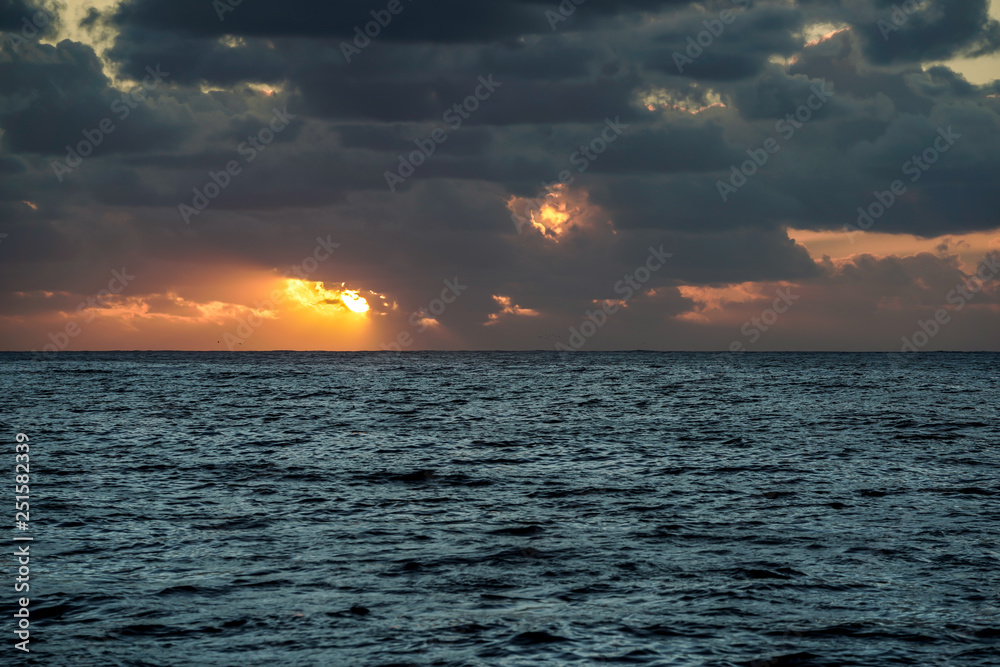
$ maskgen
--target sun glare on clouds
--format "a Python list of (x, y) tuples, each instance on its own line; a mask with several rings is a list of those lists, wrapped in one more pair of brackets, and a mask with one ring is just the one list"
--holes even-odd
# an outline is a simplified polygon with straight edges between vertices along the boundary
[(325, 288), (324, 283), (294, 279), (288, 279), (286, 285), (286, 291), (289, 297), (299, 304), (313, 308), (320, 312), (330, 313), (331, 314), (346, 311), (357, 314), (366, 314), (370, 309), (367, 300), (356, 290), (343, 289), (343, 283), (340, 290), (329, 290)]
[(547, 187), (545, 193), (535, 198), (511, 196), (506, 204), (511, 213), (519, 232), (531, 231), (550, 242), (557, 243), (571, 233), (594, 233), (600, 230), (609, 230), (612, 235), (616, 234), (613, 224), (599, 207), (589, 202), (588, 190), (577, 187), (571, 188), (564, 184), (556, 184)]

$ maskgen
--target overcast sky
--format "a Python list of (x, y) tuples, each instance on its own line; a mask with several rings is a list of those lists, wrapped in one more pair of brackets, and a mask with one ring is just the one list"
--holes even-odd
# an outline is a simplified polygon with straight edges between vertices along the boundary
[(1000, 350), (1000, 59), (1000, 25), (988, 0), (708, 0), (463, 1), (153, 0), (59, 3), (0, 0), (0, 350), (205, 349), (452, 349), (899, 350), (906, 340), (921, 349)]

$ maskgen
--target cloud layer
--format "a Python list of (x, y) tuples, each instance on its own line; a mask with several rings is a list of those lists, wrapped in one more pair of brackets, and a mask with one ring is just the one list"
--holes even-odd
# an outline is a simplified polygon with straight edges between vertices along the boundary
[[(76, 347), (209, 349), (269, 292), (264, 276), (281, 277), (327, 237), (341, 245), (309, 278), (369, 293), (371, 328), (299, 340), (292, 330), (253, 339), (277, 347), (384, 348), (457, 277), (470, 287), (416, 336), (410, 348), (552, 348), (604, 301), (622, 304), (585, 348), (723, 349), (742, 337), (740, 326), (782, 286), (794, 285), (804, 295), (754, 349), (891, 349), (966, 276), (974, 274), (982, 257), (962, 256), (936, 239), (995, 232), (1000, 228), (1000, 81), (974, 86), (939, 60), (1000, 50), (1000, 25), (989, 16), (988, 1), (783, 0), (629, 1), (354, 2), (214, 3), (192, 0), (127, 0), (110, 10), (89, 12), (81, 28), (107, 37), (106, 49), (71, 40), (50, 43), (64, 26), (57, 8), (18, 1), (0, 5), (0, 313), (0, 348), (39, 349), (79, 302), (96, 293), (122, 265), (138, 275), (127, 294), (132, 314), (81, 335)], [(789, 228), (833, 235), (864, 231), (928, 238), (927, 252), (823, 257), (789, 238)], [(931, 347), (997, 350), (1000, 313), (995, 287), (989, 284)], [(641, 267), (652, 247), (673, 255), (627, 298), (615, 285)], [(34, 36), (24, 29), (40, 12), (52, 18)]]

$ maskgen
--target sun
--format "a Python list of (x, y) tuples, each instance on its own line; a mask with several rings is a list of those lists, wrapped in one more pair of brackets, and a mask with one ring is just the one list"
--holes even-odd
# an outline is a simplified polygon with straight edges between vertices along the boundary
[(356, 313), (366, 313), (370, 308), (366, 299), (360, 296), (356, 290), (343, 290), (340, 294), (341, 301), (348, 309)]
[(327, 290), (323, 282), (288, 279), (286, 283), (286, 292), (292, 300), (321, 312), (332, 314), (346, 310), (359, 315), (365, 314), (371, 309), (365, 298), (361, 296), (358, 290), (341, 289)]

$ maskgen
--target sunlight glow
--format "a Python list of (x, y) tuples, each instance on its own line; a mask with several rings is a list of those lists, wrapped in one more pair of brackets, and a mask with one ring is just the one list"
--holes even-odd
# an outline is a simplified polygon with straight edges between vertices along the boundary
[(286, 292), (290, 298), (304, 306), (310, 307), (320, 312), (336, 313), (346, 310), (358, 314), (366, 314), (370, 308), (366, 299), (360, 296), (359, 291), (346, 289), (332, 290), (326, 289), (323, 282), (316, 282), (293, 279), (288, 279), (286, 283)]
[(725, 108), (726, 106), (721, 95), (716, 91), (709, 89), (701, 89), (697, 84), (693, 84), (688, 94), (669, 90), (665, 88), (653, 88), (639, 93), (638, 102), (649, 111), (663, 110), (668, 111), (678, 111), (695, 115), (716, 108)]
[(493, 295), (492, 298), (502, 309), (496, 313), (491, 313), (488, 317), (488, 321), (483, 324), (487, 326), (495, 324), (503, 317), (510, 316), (519, 316), (536, 317), (540, 315), (539, 311), (527, 308), (523, 308), (512, 302), (511, 297), (502, 295)]
[(803, 33), (803, 39), (807, 41), (802, 48), (808, 48), (816, 46), (831, 39), (837, 35), (849, 31), (851, 27), (841, 24), (822, 23), (807, 27)]
[(957, 255), (965, 270), (972, 271), (987, 253), (1000, 250), (1000, 228), (989, 232), (976, 232), (927, 238), (906, 234), (892, 234), (875, 231), (861, 232), (847, 232), (840, 230), (817, 231), (796, 229), (788, 227), (785, 232), (795, 243), (804, 247), (814, 261), (821, 262), (828, 257), (835, 264), (847, 262), (860, 255), (867, 254), (882, 258), (892, 256), (906, 257), (928, 252), (940, 256)]
[(552, 204), (546, 204), (536, 211), (531, 211), (531, 220), (534, 227), (543, 233), (551, 233), (557, 237), (565, 233), (565, 225), (570, 219), (570, 213), (566, 211), (567, 207), (566, 202), (556, 202)]
[(588, 218), (588, 211), (594, 208), (587, 204), (587, 194), (584, 190), (570, 191), (565, 184), (556, 184), (549, 187), (546, 193), (537, 198), (523, 198), (512, 196), (507, 202), (508, 209), (512, 211), (516, 220), (520, 221), (518, 228), (532, 229), (548, 240), (558, 243), (562, 237), (574, 229), (588, 227), (593, 223)]

